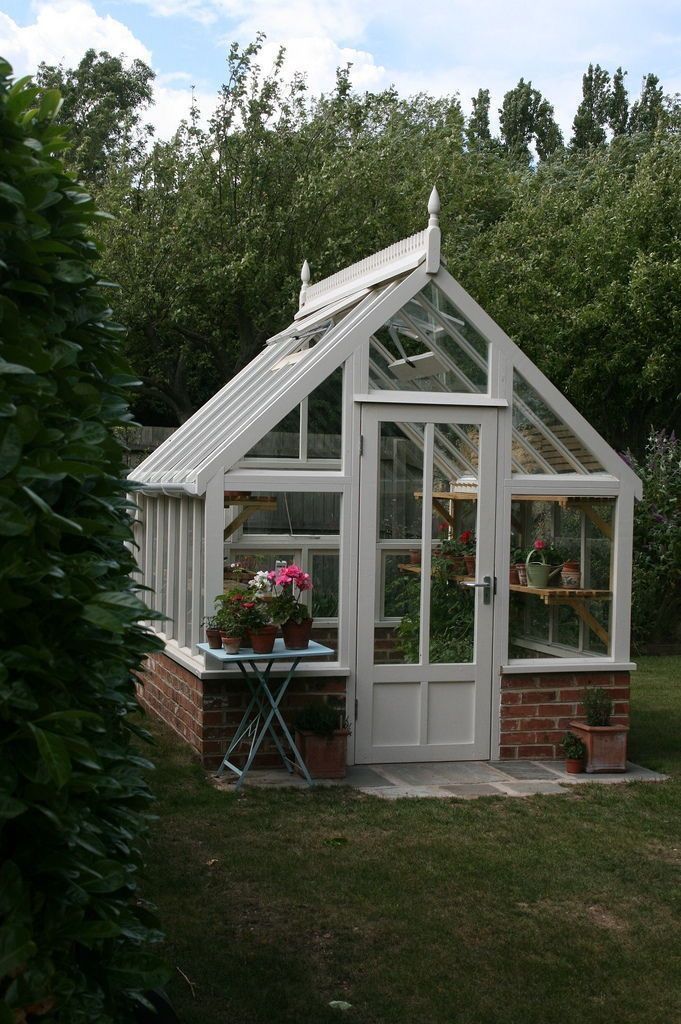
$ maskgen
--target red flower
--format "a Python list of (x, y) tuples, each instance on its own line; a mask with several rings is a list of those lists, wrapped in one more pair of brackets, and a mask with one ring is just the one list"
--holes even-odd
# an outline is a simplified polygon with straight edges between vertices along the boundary
[(461, 533), (459, 539), (460, 543), (464, 544), (468, 544), (470, 542), (472, 535), (472, 531), (465, 531)]
[(540, 539), (536, 539), (534, 542), (534, 549), (537, 550), (543, 550), (546, 546), (545, 542), (544, 541)]

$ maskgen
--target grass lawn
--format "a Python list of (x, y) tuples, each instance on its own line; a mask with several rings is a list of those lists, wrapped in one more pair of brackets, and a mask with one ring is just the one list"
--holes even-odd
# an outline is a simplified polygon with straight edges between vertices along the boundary
[[(348, 790), (216, 792), (186, 747), (167, 731), (158, 729), (157, 771), (151, 780), (159, 800), (145, 887), (157, 905), (167, 934), (166, 958), (177, 971), (169, 991), (185, 1024), (320, 1024), (341, 1019), (368, 1024), (612, 1024), (658, 1024), (681, 1020), (681, 658), (645, 658), (633, 678), (631, 758), (674, 776), (668, 783), (576, 787), (563, 797), (383, 801)], [(347, 1014), (327, 1006), (332, 999), (353, 1004)]]

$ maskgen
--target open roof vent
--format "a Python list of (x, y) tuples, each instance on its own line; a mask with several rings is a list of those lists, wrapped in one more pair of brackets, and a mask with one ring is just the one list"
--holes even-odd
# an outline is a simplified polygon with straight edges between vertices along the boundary
[(389, 369), (396, 378), (401, 381), (407, 381), (435, 376), (446, 372), (446, 368), (434, 353), (426, 352), (414, 356), (401, 359), (389, 364)]

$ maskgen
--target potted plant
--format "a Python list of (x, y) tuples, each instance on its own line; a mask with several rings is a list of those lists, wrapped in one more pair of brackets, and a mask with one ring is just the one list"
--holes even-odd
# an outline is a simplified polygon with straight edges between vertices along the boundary
[(205, 630), (206, 639), (210, 649), (220, 649), (221, 645), (221, 630), (219, 624), (217, 615), (215, 616), (207, 616), (202, 619), (201, 625)]
[[(548, 542), (539, 538), (534, 541), (533, 546), (527, 555), (525, 561), (527, 576), (527, 585), (541, 589), (547, 588), (551, 578), (560, 572), (563, 562), (562, 555)], [(536, 555), (537, 560), (533, 561)]]
[(565, 765), (567, 773), (572, 774), (582, 773), (584, 770), (584, 760), (586, 752), (586, 747), (582, 740), (571, 731), (567, 731), (565, 736), (561, 744), (565, 757)]
[(581, 568), (579, 560), (568, 560), (563, 563), (561, 571), (561, 585), (566, 588), (577, 589), (581, 589)]
[(216, 603), (220, 605), (217, 615), (224, 636), (234, 642), (238, 637), (241, 643), (248, 635), (253, 652), (263, 654), (272, 652), (277, 631), (277, 626), (272, 624), (264, 603), (256, 600), (248, 591), (233, 589), (219, 596)]
[[(270, 586), (270, 595), (268, 610), (272, 621), (281, 625), (285, 645), (287, 649), (298, 650), (308, 648), (313, 622), (307, 607), (301, 601), (303, 593), (312, 589), (312, 577), (296, 565), (291, 565), (267, 574)], [(257, 578), (252, 582), (257, 585)]]
[(525, 555), (522, 548), (512, 548), (510, 559), (509, 582), (512, 585), (526, 585), (527, 579), (525, 564)]
[(461, 533), (458, 539), (459, 548), (464, 559), (467, 575), (475, 578), (476, 570), (476, 541), (474, 532), (471, 530), (466, 530)]
[(585, 692), (583, 703), (586, 722), (570, 721), (570, 727), (583, 742), (586, 749), (586, 773), (615, 772), (626, 772), (627, 732), (628, 726), (610, 724), (612, 713), (612, 701), (606, 690), (599, 687), (589, 687)]
[(440, 549), (440, 555), (451, 563), (451, 570), (454, 575), (464, 575), (466, 572), (466, 565), (459, 541), (454, 539), (446, 539), (441, 542)]
[(342, 712), (326, 703), (309, 705), (299, 712), (295, 719), (295, 743), (312, 778), (344, 778), (346, 773), (346, 754), (347, 738), (350, 732), (347, 720), (342, 717)]
[(421, 565), (421, 549), (419, 548), (409, 549), (409, 563), (415, 565)]

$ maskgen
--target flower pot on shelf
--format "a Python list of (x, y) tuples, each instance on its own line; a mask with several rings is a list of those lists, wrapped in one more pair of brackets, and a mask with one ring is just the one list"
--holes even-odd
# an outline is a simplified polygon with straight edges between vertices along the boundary
[(240, 650), (242, 639), (240, 636), (232, 636), (222, 633), (222, 647), (227, 654), (237, 654)]
[(627, 737), (629, 727), (622, 725), (592, 726), (581, 722), (571, 721), (569, 725), (571, 730), (582, 740), (586, 749), (586, 761), (585, 772), (590, 773), (619, 772), (626, 772)]
[(206, 628), (205, 633), (207, 642), (210, 649), (220, 649), (222, 645), (221, 640), (221, 632), (219, 628)]
[(333, 734), (327, 737), (310, 731), (297, 729), (295, 733), (295, 743), (312, 778), (344, 778), (346, 774), (346, 749), (349, 730), (345, 729), (334, 730)]
[(584, 761), (580, 758), (566, 758), (565, 763), (565, 769), (568, 774), (580, 774), (584, 772)]
[(409, 564), (420, 565), (421, 563), (421, 549), (420, 548), (416, 549), (411, 549), (409, 552)]
[(516, 563), (515, 568), (517, 572), (518, 576), (518, 580), (519, 584), (523, 586), (527, 586), (527, 574), (526, 567), (524, 562), (520, 563)]
[(561, 572), (561, 585), (566, 588), (577, 589), (581, 589), (581, 574), (580, 563), (577, 561), (566, 561), (563, 565)]
[(511, 565), (509, 572), (509, 585), (520, 585), (520, 580), (517, 568), (515, 565)]
[(299, 623), (291, 619), (282, 624), (282, 631), (285, 647), (292, 650), (300, 650), (308, 648), (310, 640), (313, 620), (310, 616)]
[(255, 654), (267, 654), (272, 652), (278, 628), (276, 625), (267, 625), (256, 629), (252, 628), (249, 630), (251, 646)]
[(466, 570), (466, 575), (475, 577), (476, 572), (476, 555), (464, 555), (464, 559)]

